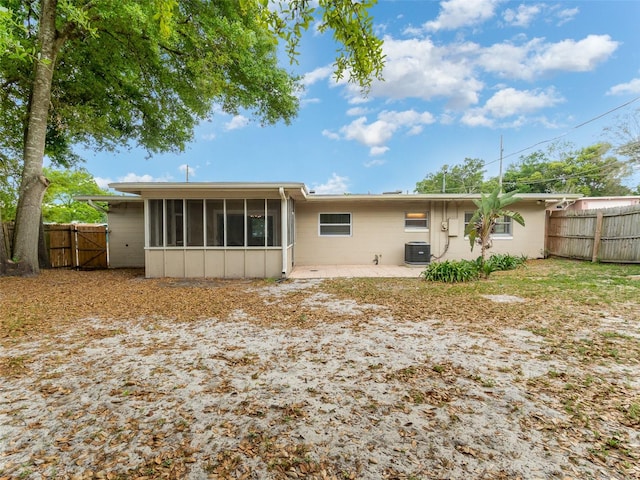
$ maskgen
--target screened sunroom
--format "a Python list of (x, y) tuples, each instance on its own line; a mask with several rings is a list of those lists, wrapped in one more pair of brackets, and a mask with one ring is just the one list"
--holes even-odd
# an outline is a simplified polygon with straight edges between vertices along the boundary
[(286, 276), (292, 269), (292, 251), (294, 240), (294, 227), (295, 197), (304, 198), (306, 191), (303, 184), (205, 184), (140, 183), (113, 185), (121, 192), (134, 193), (144, 198), (145, 254), (146, 277), (177, 277), (258, 278)]

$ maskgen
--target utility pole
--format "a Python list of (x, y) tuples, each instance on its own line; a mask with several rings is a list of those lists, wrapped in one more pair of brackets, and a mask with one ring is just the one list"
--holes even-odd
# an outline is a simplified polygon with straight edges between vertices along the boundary
[(189, 166), (187, 163), (186, 168), (186, 181), (188, 184), (189, 180)]
[(442, 189), (442, 193), (445, 193), (446, 191), (446, 179), (447, 169), (447, 165), (445, 165), (443, 169)]
[(502, 191), (503, 171), (503, 137), (501, 134), (500, 139), (500, 152), (499, 173), (499, 192), (501, 195)]

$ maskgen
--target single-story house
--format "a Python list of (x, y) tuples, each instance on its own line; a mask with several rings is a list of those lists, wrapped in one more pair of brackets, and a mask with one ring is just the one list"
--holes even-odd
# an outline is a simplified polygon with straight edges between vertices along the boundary
[[(124, 195), (97, 197), (79, 197), (79, 200), (108, 203), (109, 259), (110, 267), (145, 267), (146, 277), (185, 277), (252, 278), (287, 277), (296, 265), (421, 265), (436, 260), (476, 258), (480, 249), (472, 251), (464, 233), (466, 225), (476, 208), (472, 200), (480, 198), (480, 194), (404, 194), (400, 193), (323, 195), (311, 193), (303, 183), (283, 183), (140, 182), (136, 183), (114, 183), (109, 186)], [(509, 207), (521, 213), (526, 223), (525, 228), (505, 217), (498, 223), (493, 234), (493, 253), (507, 253), (535, 258), (544, 257), (546, 213), (548, 207), (581, 195), (521, 194), (518, 202)]]

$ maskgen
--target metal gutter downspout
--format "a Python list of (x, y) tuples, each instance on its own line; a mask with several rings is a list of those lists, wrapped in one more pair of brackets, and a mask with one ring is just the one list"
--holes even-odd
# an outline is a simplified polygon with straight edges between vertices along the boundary
[(281, 206), (281, 233), (282, 255), (282, 278), (287, 278), (288, 260), (287, 250), (288, 246), (288, 219), (287, 215), (288, 209), (288, 201), (283, 187), (279, 187), (279, 193), (282, 201)]

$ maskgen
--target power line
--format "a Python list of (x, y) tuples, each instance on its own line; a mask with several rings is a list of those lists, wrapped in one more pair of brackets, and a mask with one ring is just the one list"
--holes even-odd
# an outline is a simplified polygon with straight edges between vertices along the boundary
[[(502, 156), (502, 160), (514, 156), (541, 145), (553, 142), (562, 138), (570, 134), (571, 132), (580, 128), (599, 119), (625, 107), (639, 100), (640, 100), (640, 95), (626, 102), (592, 118), (572, 127), (562, 134), (552, 138), (540, 141), (536, 143), (515, 152)], [(489, 165), (500, 161), (501, 157), (497, 159), (486, 163), (484, 165)]]
[(527, 180), (518, 179), (515, 181), (506, 181), (507, 184), (516, 186), (519, 185), (531, 185), (549, 183), (567, 180), (567, 179), (578, 178), (586, 175), (590, 175), (593, 177), (605, 177), (620, 167), (617, 165), (613, 164), (609, 164), (601, 165), (591, 170), (586, 170), (582, 172), (574, 174), (562, 175), (552, 178), (532, 180), (527, 181)]
[[(505, 159), (519, 154), (543, 144), (550, 143), (566, 136), (571, 132), (610, 114), (627, 106), (632, 104), (640, 99), (640, 95), (626, 102), (581, 123), (572, 127), (562, 134), (552, 138), (540, 141), (536, 143), (515, 152), (506, 155), (502, 155), (502, 144), (501, 147), (501, 156), (495, 160), (488, 162), (484, 162), (483, 167), (494, 163), (503, 161)], [(571, 175), (548, 179), (544, 179), (533, 182), (518, 182), (521, 184), (531, 184), (557, 181), (562, 179), (571, 178), (578, 175)], [(475, 193), (467, 192), (463, 187), (458, 189), (453, 189), (447, 193), (457, 193), (473, 195)], [(426, 193), (440, 193), (438, 192), (423, 192)], [(603, 169), (611, 165), (604, 165)]]

